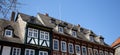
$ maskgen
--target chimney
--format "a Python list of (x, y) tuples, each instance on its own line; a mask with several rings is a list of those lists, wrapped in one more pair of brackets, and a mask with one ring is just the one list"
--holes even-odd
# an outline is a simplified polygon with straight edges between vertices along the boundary
[(49, 14), (47, 13), (44, 15), (49, 16)]
[(11, 17), (11, 21), (14, 21), (15, 16), (15, 12), (13, 11), (12, 10)]
[(80, 24), (76, 25), (78, 26), (78, 30), (80, 33)]

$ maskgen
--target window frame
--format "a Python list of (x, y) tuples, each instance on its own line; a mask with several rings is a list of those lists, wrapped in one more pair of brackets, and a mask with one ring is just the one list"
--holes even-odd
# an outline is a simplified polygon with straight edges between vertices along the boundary
[(15, 55), (17, 55), (18, 51), (19, 48), (19, 55), (21, 54), (21, 48), (13, 47), (12, 51), (12, 55), (14, 55), (14, 50), (15, 48), (16, 50), (16, 54)]
[[(13, 30), (7, 29), (5, 29), (5, 36), (8, 37), (12, 37), (13, 35)], [(10, 35), (7, 34), (7, 32), (11, 32), (9, 33)]]
[[(67, 52), (67, 45), (65, 41), (61, 41), (61, 51), (63, 52)], [(64, 42), (64, 45), (65, 43), (64, 47), (62, 47)]]
[(97, 49), (93, 49), (94, 53), (93, 51), (94, 55), (96, 55), (96, 54), (95, 54), (97, 50), (97, 54), (98, 55), (99, 55), (99, 54)]
[[(40, 40), (45, 40), (49, 40), (50, 35), (49, 32), (44, 31), (40, 30)], [(46, 38), (47, 35), (47, 39)], [(46, 35), (46, 33), (47, 33), (47, 34)]]
[[(87, 48), (84, 46), (82, 46), (82, 55), (87, 55)], [(85, 50), (85, 54), (83, 54), (83, 50), (84, 52), (83, 47)]]
[[(81, 54), (81, 52), (80, 45), (75, 45), (75, 50), (76, 54)], [(77, 51), (77, 46), (79, 49), (79, 51)]]
[[(33, 38), (38, 38), (38, 33), (38, 29), (30, 28), (28, 28), (27, 36)], [(31, 31), (31, 36), (29, 35), (30, 33)], [(37, 36), (34, 35), (37, 34)], [(36, 30), (37, 32), (35, 32)], [(31, 30), (30, 31), (30, 29), (31, 29)]]
[[(53, 40), (53, 50), (57, 50), (58, 51), (59, 50), (59, 41), (60, 40), (54, 39)], [(58, 45), (57, 47), (58, 49), (56, 49), (54, 48), (55, 46), (54, 47), (55, 42), (54, 41), (57, 41), (57, 45)]]
[(63, 33), (64, 31), (63, 27), (62, 26), (58, 26), (58, 31), (59, 33)]
[[(70, 54), (74, 54), (74, 47), (72, 43), (68, 43), (68, 51)], [(71, 48), (70, 48), (70, 45), (71, 45)], [(72, 52), (71, 51), (72, 50)], [(71, 49), (71, 50), (70, 50)]]
[[(93, 54), (92, 48), (88, 48), (88, 55), (92, 55), (90, 54), (94, 55)], [(90, 51), (89, 52), (89, 50), (90, 50)]]
[(39, 51), (39, 55), (40, 55), (40, 52), (44, 53), (42, 54), (45, 55), (45, 53), (48, 55), (48, 52), (46, 51)]
[(72, 36), (77, 37), (77, 31), (73, 30), (72, 31)]
[(26, 51), (28, 50), (29, 51), (29, 55), (31, 54), (31, 51), (33, 51), (33, 55), (35, 55), (35, 50), (32, 49), (25, 49), (25, 53), (24, 54), (26, 55)]

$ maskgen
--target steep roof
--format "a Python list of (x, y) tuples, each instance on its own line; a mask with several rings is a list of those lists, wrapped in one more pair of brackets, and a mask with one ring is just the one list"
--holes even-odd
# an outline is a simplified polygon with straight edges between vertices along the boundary
[[(39, 16), (42, 21), (44, 22), (45, 26), (47, 26), (53, 28), (53, 32), (60, 34), (65, 35), (69, 37), (74, 37), (68, 32), (71, 32), (67, 30), (73, 29), (71, 30), (76, 30), (77, 32), (77, 38), (82, 40), (90, 42), (87, 38), (87, 37), (84, 36), (89, 33), (90, 33), (90, 35), (94, 37), (94, 38), (98, 37), (94, 32), (88, 29), (84, 28), (79, 25), (74, 25), (70, 23), (64, 21), (51, 17), (50, 16), (39, 13), (38, 14)], [(64, 28), (64, 33), (59, 33), (59, 32), (55, 30), (57, 25), (63, 26)], [(99, 43), (95, 38), (94, 42), (95, 43), (103, 45), (108, 46), (105, 42), (103, 44)], [(76, 38), (75, 36), (74, 38)], [(102, 39), (104, 39), (103, 37)], [(81, 30), (82, 30), (82, 31), (81, 32)], [(90, 31), (91, 32), (89, 32), (89, 31)]]
[[(22, 43), (18, 35), (18, 30), (19, 32), (18, 27), (19, 27), (16, 22), (11, 21), (3, 19), (0, 19), (0, 41), (5, 41), (18, 43)], [(9, 26), (13, 28), (14, 32), (13, 36), (12, 37), (8, 37), (4, 36), (4, 31), (6, 27), (10, 27)]]
[(21, 17), (23, 21), (30, 23), (41, 25), (43, 24), (36, 18), (36, 17), (28, 15), (22, 13), (18, 13)]
[(111, 47), (114, 47), (120, 44), (120, 36), (116, 41), (112, 43)]

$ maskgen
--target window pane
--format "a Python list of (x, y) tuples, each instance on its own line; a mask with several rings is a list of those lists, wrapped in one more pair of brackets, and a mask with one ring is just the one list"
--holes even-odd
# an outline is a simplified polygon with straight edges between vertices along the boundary
[(29, 50), (26, 50), (26, 55), (29, 55)]
[(58, 27), (58, 32), (63, 33), (63, 27), (58, 26), (60, 27)]
[(5, 36), (10, 37), (12, 36), (12, 30), (5, 30)]
[(38, 30), (36, 29), (34, 29), (34, 37), (38, 38)]
[(20, 55), (20, 48), (13, 48), (12, 53), (12, 55)]
[(81, 46), (77, 45), (75, 46), (76, 52), (76, 53), (80, 53), (80, 47)]
[(86, 47), (82, 46), (82, 55), (87, 55)]
[(49, 40), (49, 33), (47, 32), (45, 32), (45, 39), (48, 40)]
[(59, 47), (58, 43), (59, 44), (58, 40), (54, 39), (53, 42), (54, 40), (53, 45), (54, 50), (58, 50), (58, 45)]
[(67, 48), (66, 50), (66, 42), (62, 41), (61, 42), (61, 48), (62, 52), (66, 52)]
[(34, 55), (35, 51), (34, 53), (34, 50), (30, 49), (26, 49), (25, 51), (25, 55)]
[(40, 34), (40, 39), (44, 39), (44, 31), (41, 31)]
[(69, 53), (73, 53), (73, 44), (69, 43)]

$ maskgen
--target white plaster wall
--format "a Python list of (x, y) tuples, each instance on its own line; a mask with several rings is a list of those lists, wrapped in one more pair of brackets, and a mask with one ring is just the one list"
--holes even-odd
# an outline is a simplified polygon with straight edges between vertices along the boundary
[(24, 21), (22, 19), (20, 15), (18, 15), (18, 20), (17, 20), (19, 27), (19, 36), (21, 39), (24, 44), (25, 33), (26, 31), (26, 24), (28, 24)]
[(2, 55), (10, 55), (11, 47), (5, 46), (3, 46)]
[(115, 49), (115, 55), (120, 55), (120, 47), (119, 47)]

